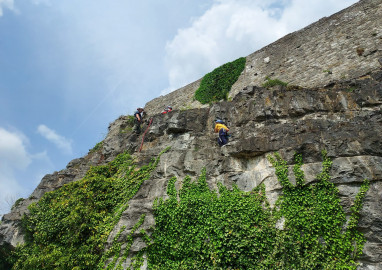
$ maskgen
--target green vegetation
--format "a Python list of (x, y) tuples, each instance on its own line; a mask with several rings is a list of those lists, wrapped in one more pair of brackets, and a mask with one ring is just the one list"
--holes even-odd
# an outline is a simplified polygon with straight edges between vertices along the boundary
[[(129, 154), (124, 153), (117, 156), (113, 161), (106, 165), (92, 167), (82, 180), (68, 184), (54, 191), (45, 193), (39, 202), (32, 204), (29, 208), (30, 212), (22, 221), (25, 232), (25, 244), (16, 248), (11, 261), (14, 269), (101, 269), (107, 257), (101, 257), (104, 252), (106, 241), (111, 231), (119, 220), (122, 213), (128, 206), (128, 202), (136, 193), (142, 184), (149, 176), (158, 163), (160, 155), (149, 164), (138, 169)], [(115, 243), (112, 248), (115, 252)]]
[(146, 254), (149, 269), (357, 269), (356, 261), (362, 253), (365, 238), (357, 229), (363, 199), (369, 187), (369, 181), (364, 181), (354, 202), (348, 222), (340, 203), (337, 188), (330, 181), (329, 171), (333, 162), (323, 152), (323, 171), (318, 175), (315, 183), (306, 184), (302, 169), (302, 155), (296, 155), (293, 169), (296, 185), (288, 180), (288, 165), (278, 154), (268, 157), (274, 167), (283, 191), (274, 208), (270, 207), (265, 194), (265, 185), (260, 185), (250, 192), (241, 191), (235, 185), (231, 191), (220, 183), (217, 191), (210, 189), (207, 183), (205, 168), (196, 182), (192, 182), (190, 177), (185, 178), (181, 189), (177, 191), (175, 177), (170, 179), (167, 188), (168, 200), (159, 199), (154, 202), (155, 227), (151, 236), (143, 230), (138, 231), (145, 218), (144, 214), (126, 236), (122, 237), (123, 227), (116, 234), (110, 246), (105, 250), (106, 241), (129, 202), (158, 163), (160, 155), (148, 165), (138, 169), (129, 155), (125, 152), (108, 164), (91, 168), (82, 180), (68, 184), (59, 189), (45, 194), (39, 202), (30, 206), (30, 214), (24, 217), (23, 225), (26, 235), (26, 243), (16, 248), (11, 257), (2, 246), (0, 250), (0, 269), (36, 269), (121, 269), (129, 254), (134, 237), (140, 237), (147, 245), (132, 258), (130, 268), (137, 269), (142, 265)]
[(132, 115), (128, 115), (125, 117), (127, 126), (124, 128), (122, 128), (120, 129), (120, 133), (125, 133), (130, 132), (134, 129), (133, 128), (135, 121), (135, 117)]
[(6, 246), (0, 246), (0, 270), (7, 270), (11, 269), (12, 266), (9, 260), (10, 256), (10, 247)]
[(23, 202), (24, 200), (24, 198), (20, 198), (16, 200), (12, 207), (12, 209), (13, 209), (19, 206), (19, 204)]
[(93, 147), (93, 148), (89, 150), (89, 153), (93, 153), (98, 151), (98, 150), (102, 149), (103, 145), (103, 141), (99, 142)]
[(185, 105), (181, 107), (180, 106), (180, 111), (183, 111), (192, 109), (192, 106), (190, 104), (186, 104), (188, 105)]
[(323, 72), (328, 74), (332, 74), (332, 71), (327, 69), (328, 70), (323, 70)]
[(270, 88), (277, 85), (285, 86), (285, 87), (289, 84), (278, 79), (271, 79), (271, 78), (267, 76), (266, 79), (267, 80), (263, 85), (262, 83), (262, 87), (269, 89)]
[(246, 58), (242, 57), (234, 61), (227, 63), (217, 68), (204, 76), (201, 82), (200, 87), (196, 90), (195, 95), (195, 99), (204, 104), (218, 101), (222, 99), (227, 99), (228, 94), (231, 89), (232, 85), (236, 82), (239, 77), (245, 66)]
[[(356, 269), (355, 261), (361, 254), (365, 239), (357, 229), (358, 214), (362, 206), (362, 200), (368, 188), (368, 181), (365, 180), (355, 201), (350, 219), (345, 229), (346, 218), (338, 197), (338, 189), (330, 182), (329, 170), (332, 164), (324, 152), (323, 170), (317, 177), (318, 183), (304, 186), (304, 174), (301, 169), (302, 159), (300, 155), (296, 155), (296, 164), (293, 169), (296, 179), (296, 186), (288, 180), (288, 168), (286, 162), (277, 154), (269, 159), (275, 167), (278, 179), (283, 188), (283, 194), (279, 199), (275, 208), (271, 209), (266, 199), (264, 184), (249, 192), (240, 191), (235, 185), (232, 191), (220, 184), (218, 192), (208, 189), (205, 170), (196, 183), (191, 183), (189, 176), (184, 180), (182, 189), (178, 193), (175, 187), (176, 178), (172, 178), (169, 182), (167, 191), (169, 198), (165, 200), (159, 200), (154, 204), (156, 225), (151, 242), (146, 249), (150, 269)], [(276, 229), (276, 223), (284, 220), (283, 229)]]

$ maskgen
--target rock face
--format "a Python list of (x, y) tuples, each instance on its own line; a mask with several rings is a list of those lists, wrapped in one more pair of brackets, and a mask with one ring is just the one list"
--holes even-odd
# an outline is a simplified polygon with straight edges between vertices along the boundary
[[(231, 101), (214, 104), (210, 108), (181, 111), (174, 111), (166, 115), (155, 115), (143, 146), (142, 151), (138, 157), (143, 163), (170, 145), (172, 149), (163, 155), (156, 171), (151, 180), (146, 182), (132, 201), (109, 239), (111, 241), (122, 226), (132, 227), (143, 213), (147, 214), (143, 228), (149, 231), (154, 222), (151, 207), (155, 198), (166, 196), (166, 187), (169, 179), (174, 175), (181, 181), (186, 175), (197, 176), (205, 166), (210, 187), (216, 187), (219, 181), (229, 187), (236, 183), (241, 190), (250, 191), (261, 183), (265, 183), (268, 200), (273, 204), (282, 190), (277, 180), (273, 168), (266, 158), (268, 154), (277, 151), (291, 164), (294, 152), (302, 153), (304, 160), (304, 169), (308, 183), (314, 181), (321, 168), (321, 150), (326, 149), (333, 161), (332, 180), (339, 189), (343, 207), (348, 213), (363, 180), (368, 178), (371, 182), (371, 187), (367, 194), (359, 226), (367, 238), (360, 269), (381, 269), (382, 241), (381, 183), (382, 177), (382, 141), (380, 135), (382, 131), (382, 70), (358, 79), (337, 83), (328, 88), (288, 90), (282, 86), (269, 89), (251, 86), (244, 89)], [(230, 143), (220, 149), (217, 145), (216, 135), (212, 131), (215, 118), (225, 119), (232, 135)], [(140, 239), (133, 246), (131, 251), (138, 251), (143, 246)], [(129, 148), (139, 147), (140, 142), (131, 142)]]
[[(247, 57), (247, 67), (232, 90), (232, 100), (195, 108), (191, 93), (196, 89), (200, 81), (193, 83), (166, 96), (155, 99), (147, 104), (148, 118), (153, 120), (149, 128), (146, 122), (142, 129), (147, 131), (141, 151), (142, 135), (138, 137), (129, 131), (128, 117), (121, 117), (109, 126), (109, 131), (100, 151), (90, 152), (87, 156), (70, 162), (65, 170), (45, 176), (30, 197), (13, 207), (12, 212), (4, 216), (0, 228), (0, 244), (8, 243), (14, 246), (23, 241), (19, 226), (20, 219), (29, 204), (39, 199), (45, 192), (56, 189), (67, 183), (81, 179), (91, 165), (104, 164), (125, 150), (132, 152), (139, 164), (147, 164), (151, 158), (169, 146), (170, 150), (163, 155), (151, 179), (143, 184), (109, 237), (109, 246), (123, 225), (127, 228), (120, 237), (126, 236), (142, 214), (147, 214), (142, 228), (150, 232), (155, 224), (152, 209), (154, 198), (165, 197), (168, 180), (175, 175), (178, 179), (178, 186), (186, 175), (196, 177), (205, 166), (210, 187), (215, 189), (219, 181), (230, 188), (235, 183), (241, 190), (250, 191), (261, 183), (265, 184), (268, 199), (272, 206), (282, 191), (273, 169), (266, 156), (277, 151), (291, 164), (294, 152), (302, 153), (304, 160), (303, 168), (308, 182), (314, 182), (321, 169), (321, 151), (326, 149), (333, 162), (331, 173), (333, 181), (339, 189), (342, 205), (348, 213), (363, 180), (368, 178), (371, 183), (362, 209), (359, 227), (367, 238), (359, 269), (382, 269), (382, 88), (381, 51), (382, 1), (362, 1), (343, 11), (288, 36)], [(213, 132), (214, 121), (217, 117), (226, 121), (232, 136), (228, 145), (221, 148), (217, 146), (217, 136)], [(276, 86), (270, 89), (260, 87), (263, 79), (257, 79), (273, 72), (273, 76), (300, 86), (290, 87)], [(138, 237), (131, 247), (132, 255), (145, 245)], [(175, 110), (165, 115), (159, 115), (162, 107), (171, 103)], [(361, 45), (366, 49), (360, 56), (356, 49)], [(314, 58), (328, 53), (332, 51), (331, 57)], [(345, 28), (347, 24), (358, 25), (356, 29)], [(129, 259), (123, 264), (126, 268), (129, 264)], [(285, 59), (276, 64), (275, 59)], [(321, 71), (328, 68), (332, 73)], [(310, 39), (319, 33), (315, 40)], [(257, 75), (250, 73), (256, 70)]]

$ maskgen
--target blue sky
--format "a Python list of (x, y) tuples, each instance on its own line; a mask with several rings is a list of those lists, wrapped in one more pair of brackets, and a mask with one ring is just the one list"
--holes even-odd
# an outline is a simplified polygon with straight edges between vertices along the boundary
[(356, 2), (352, 0), (202, 0), (143, 0), (139, 1), (125, 0), (64, 0), (0, 0), (0, 216), (9, 211), (9, 207), (17, 198), (29, 196), (45, 174), (63, 169), (70, 160), (83, 156), (98, 142), (106, 136), (108, 124), (121, 115), (132, 114), (135, 108), (159, 96), (170, 92), (196, 80), (220, 65), (251, 53), (291, 32), (298, 30), (323, 17), (328, 16)]

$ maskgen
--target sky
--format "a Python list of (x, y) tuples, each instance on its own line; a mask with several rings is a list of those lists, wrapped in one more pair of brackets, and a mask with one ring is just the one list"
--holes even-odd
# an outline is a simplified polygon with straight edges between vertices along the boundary
[(132, 115), (136, 108), (155, 98), (168, 93), (201, 78), (207, 73), (225, 63), (250, 54), (289, 33), (296, 31), (325, 16), (329, 16), (357, 2), (353, 0), (142, 0), (81, 0), (0, 0), (0, 216), (9, 211), (12, 204), (20, 197), (26, 198), (32, 193), (44, 175), (64, 169), (71, 159), (82, 157), (106, 136), (108, 125), (121, 115)]

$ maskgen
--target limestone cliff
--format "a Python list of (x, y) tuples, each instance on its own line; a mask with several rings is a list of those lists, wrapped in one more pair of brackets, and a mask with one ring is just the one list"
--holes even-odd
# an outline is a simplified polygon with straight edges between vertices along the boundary
[[(0, 229), (0, 244), (7, 243), (14, 246), (24, 240), (19, 224), (21, 217), (27, 210), (28, 205), (40, 199), (45, 192), (57, 189), (67, 183), (81, 179), (92, 165), (106, 164), (119, 154), (127, 150), (134, 154), (138, 164), (147, 164), (151, 158), (171, 145), (171, 150), (163, 154), (157, 167), (149, 180), (144, 182), (108, 238), (109, 247), (122, 227), (127, 226), (119, 238), (126, 237), (143, 213), (147, 215), (141, 227), (150, 232), (155, 224), (152, 207), (155, 198), (165, 197), (168, 180), (174, 175), (181, 181), (186, 175), (197, 176), (206, 167), (209, 187), (216, 188), (219, 182), (231, 188), (234, 183), (242, 190), (250, 191), (261, 183), (265, 184), (267, 197), (272, 206), (283, 190), (267, 157), (270, 153), (279, 152), (292, 165), (294, 152), (301, 153), (304, 159), (303, 169), (309, 182), (314, 182), (321, 167), (321, 151), (326, 149), (329, 157), (333, 160), (332, 179), (340, 191), (341, 203), (348, 214), (363, 180), (368, 179), (372, 182), (366, 195), (359, 225), (367, 240), (361, 257), (359, 269), (382, 269), (382, 106), (382, 1), (363, 0), (349, 8), (289, 35), (248, 56), (245, 70), (231, 90), (231, 100), (202, 106), (191, 99), (199, 84), (200, 80), (165, 96), (146, 103), (147, 120), (152, 119), (140, 151), (142, 136), (137, 137), (129, 131), (129, 117), (120, 117), (109, 126), (109, 132), (102, 145), (84, 157), (70, 162), (65, 170), (45, 176), (31, 196), (13, 207), (11, 213), (4, 215)], [(232, 136), (228, 145), (219, 149), (213, 129), (215, 118), (225, 119)], [(275, 86), (269, 89), (261, 87), (265, 76), (282, 79), (294, 87)], [(123, 264), (124, 268), (129, 265), (131, 256), (145, 245), (141, 238), (136, 237), (131, 248), (132, 254)], [(165, 115), (158, 114), (164, 105), (172, 104), (175, 110)], [(147, 128), (148, 120), (143, 129)]]

